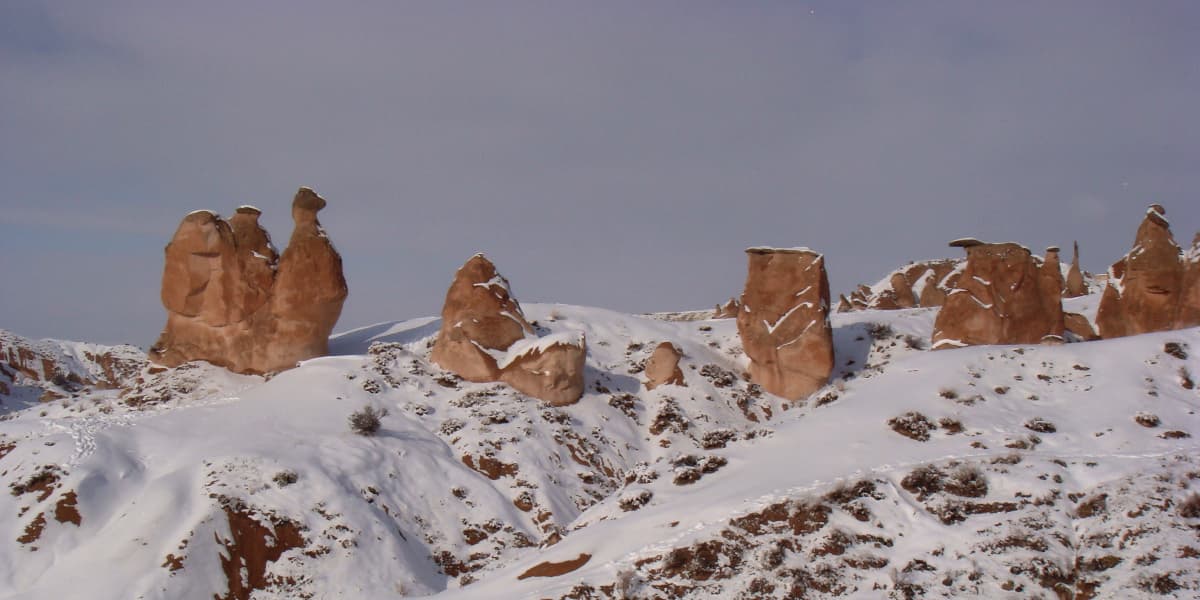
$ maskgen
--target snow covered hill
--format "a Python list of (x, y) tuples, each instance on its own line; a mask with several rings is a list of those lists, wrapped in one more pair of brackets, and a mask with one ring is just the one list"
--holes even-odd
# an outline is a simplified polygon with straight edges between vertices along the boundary
[[(588, 340), (587, 391), (578, 405), (552, 409), (501, 384), (467, 384), (427, 360), (440, 321), (426, 318), (361, 328), (333, 337), (331, 354), (269, 379), (235, 375), (201, 363), (170, 370), (145, 368), (122, 390), (82, 390), (77, 397), (11, 411), (0, 424), (0, 473), (9, 492), (0, 496), (0, 598), (23, 598), (529, 598), (1122, 597), (1196, 597), (1200, 592), (1200, 415), (1194, 373), (1200, 373), (1200, 329), (1060, 346), (995, 346), (928, 352), (934, 309), (865, 311), (833, 315), (838, 366), (831, 384), (805, 401), (790, 403), (764, 393), (741, 376), (746, 366), (733, 320), (672, 320), (575, 306), (526, 304), (523, 309), (542, 335), (583, 330)], [(680, 346), (686, 387), (666, 385), (647, 392), (641, 382), (642, 363), (661, 340)], [(357, 435), (346, 420), (367, 406), (385, 412), (375, 435)], [(1094, 317), (1095, 296), (1065, 301), (1065, 309)]]

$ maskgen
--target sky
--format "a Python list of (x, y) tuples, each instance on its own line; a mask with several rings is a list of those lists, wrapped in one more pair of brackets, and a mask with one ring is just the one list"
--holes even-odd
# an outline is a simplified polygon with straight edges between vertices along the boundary
[(150, 346), (166, 320), (159, 296), (164, 248), (184, 214), (199, 208), (229, 215), (240, 204), (254, 204), (280, 247), (291, 233), (290, 200), (299, 185), (311, 186), (329, 202), (320, 217), (343, 259), (350, 292), (337, 330), (438, 313), (455, 269), (478, 250), (490, 256), (523, 302), (561, 302), (640, 312), (707, 308), (741, 292), (749, 245), (808, 246), (824, 253), (834, 294), (874, 281), (910, 260), (959, 256), (946, 242), (964, 236), (1023, 243), (1034, 250), (1080, 241), (1084, 268), (1100, 271), (1127, 251), (1147, 204), (1162, 203), (1181, 243), (1200, 228), (1200, 2), (832, 2), (416, 2), (3, 0), (0, 11), (0, 327), (31, 336)]

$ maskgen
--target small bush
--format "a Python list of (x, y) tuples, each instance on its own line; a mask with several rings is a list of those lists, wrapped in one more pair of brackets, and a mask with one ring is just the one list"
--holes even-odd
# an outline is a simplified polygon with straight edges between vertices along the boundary
[(981, 470), (971, 467), (962, 467), (952, 473), (943, 484), (943, 489), (947, 492), (961, 497), (980, 498), (986, 496), (988, 491), (988, 485), (985, 477)]
[(1161, 423), (1161, 421), (1157, 415), (1151, 413), (1139, 412), (1134, 417), (1135, 422), (1144, 427), (1151, 428), (1158, 427)]
[(277, 472), (273, 477), (273, 480), (276, 485), (281, 488), (296, 483), (298, 479), (298, 476), (296, 472), (289, 470)]
[(920, 351), (926, 349), (925, 341), (921, 338), (913, 335), (906, 335), (902, 337), (907, 348)]
[(378, 432), (381, 426), (381, 418), (387, 414), (386, 409), (378, 409), (368, 406), (351, 414), (348, 419), (351, 430), (360, 435), (367, 436), (371, 436)]
[(904, 477), (901, 481), (901, 487), (907, 491), (918, 496), (918, 500), (923, 500), (927, 497), (942, 490), (945, 474), (934, 465), (926, 465), (917, 468)]
[(867, 332), (871, 339), (875, 341), (879, 341), (893, 337), (895, 334), (891, 326), (885, 323), (871, 322), (873, 323), (867, 323)]
[(1181, 517), (1192, 519), (1200, 519), (1200, 494), (1193, 493), (1179, 505), (1179, 513)]
[(1036, 417), (1026, 422), (1024, 426), (1028, 429), (1040, 433), (1055, 433), (1057, 430), (1055, 425), (1050, 421), (1037, 417)]
[(946, 399), (953, 400), (957, 399), (959, 395), (957, 391), (951, 388), (942, 388), (939, 392), (939, 396)]
[(938, 420), (939, 425), (947, 434), (952, 435), (962, 433), (965, 429), (961, 422), (959, 420), (948, 417), (944, 417)]
[(1164, 352), (1173, 357), (1181, 360), (1185, 360), (1189, 357), (1186, 351), (1186, 345), (1175, 342), (1169, 342), (1164, 345)]
[(887, 423), (894, 431), (911, 439), (922, 442), (930, 440), (930, 432), (938, 427), (920, 412), (911, 411), (900, 416), (890, 419)]

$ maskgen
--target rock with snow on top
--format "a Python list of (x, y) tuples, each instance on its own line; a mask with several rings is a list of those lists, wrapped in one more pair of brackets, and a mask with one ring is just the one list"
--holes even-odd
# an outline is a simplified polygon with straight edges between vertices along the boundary
[(746, 250), (748, 257), (748, 273), (741, 301), (744, 310), (738, 314), (737, 327), (745, 351), (750, 360), (749, 372), (752, 380), (769, 392), (788, 399), (803, 398), (826, 384), (833, 368), (834, 355), (829, 313), (830, 292), (823, 256), (810, 250), (758, 248)]
[(1044, 283), (1037, 263), (1028, 249), (1013, 243), (984, 243), (970, 238), (969, 242), (955, 241), (968, 252), (966, 265), (937, 316), (932, 340), (934, 349), (941, 349), (984, 344), (1014, 344), (1061, 340), (1064, 331), (1061, 303), (1051, 301), (1059, 292), (1059, 288), (1043, 291)]
[(646, 389), (651, 390), (662, 385), (675, 385), (686, 386), (682, 370), (679, 365), (682, 354), (679, 348), (670, 342), (662, 342), (655, 349), (645, 364), (645, 372), (647, 379), (645, 383)]
[(1174, 240), (1162, 205), (1150, 205), (1137, 231), (1133, 249), (1110, 267), (1108, 282), (1103, 292), (1096, 319), (1100, 336), (1107, 339), (1156, 331), (1162, 331), (1200, 325), (1200, 276), (1195, 265)]

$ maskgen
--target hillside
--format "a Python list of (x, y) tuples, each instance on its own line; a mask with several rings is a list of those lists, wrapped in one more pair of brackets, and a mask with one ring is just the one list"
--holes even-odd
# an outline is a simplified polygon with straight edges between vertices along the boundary
[[(238, 375), (197, 362), (174, 369), (144, 368), (124, 390), (88, 388), (65, 400), (23, 405), (0, 421), (0, 472), (10, 492), (0, 496), (0, 598), (46, 598), (511, 598), (1060, 597), (1193, 597), (1200, 592), (1200, 474), (1195, 373), (1200, 373), (1200, 329), (1058, 346), (987, 346), (929, 352), (934, 309), (853, 312), (832, 316), (838, 367), (831, 384), (806, 401), (790, 403), (764, 393), (740, 376), (746, 366), (733, 320), (668, 320), (575, 306), (526, 304), (525, 314), (542, 335), (583, 330), (588, 344), (585, 396), (576, 405), (552, 409), (501, 384), (469, 384), (433, 365), (428, 358), (440, 320), (427, 318), (376, 325), (333, 336), (330, 355), (270, 378)], [(641, 383), (644, 360), (661, 340), (680, 346), (686, 387), (667, 385), (648, 392)], [(374, 436), (354, 434), (346, 419), (366, 406), (387, 410)], [(1097, 295), (1064, 301), (1065, 309), (1094, 317)]]

